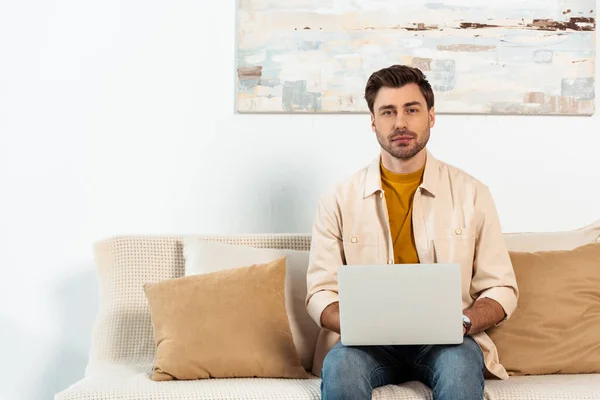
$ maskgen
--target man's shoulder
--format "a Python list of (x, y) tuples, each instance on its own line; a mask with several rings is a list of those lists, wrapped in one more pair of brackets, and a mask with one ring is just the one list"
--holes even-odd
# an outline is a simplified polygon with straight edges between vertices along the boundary
[(438, 160), (440, 169), (440, 175), (447, 177), (447, 178), (453, 186), (459, 185), (460, 186), (464, 185), (464, 188), (471, 188), (475, 190), (488, 190), (488, 186), (479, 178), (461, 168), (444, 161)]

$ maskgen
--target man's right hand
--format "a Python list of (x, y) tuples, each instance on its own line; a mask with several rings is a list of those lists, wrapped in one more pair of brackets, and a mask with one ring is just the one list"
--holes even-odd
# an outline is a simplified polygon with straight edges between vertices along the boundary
[(340, 320), (339, 301), (331, 304), (325, 308), (321, 315), (321, 325), (326, 328), (339, 334), (341, 333), (340, 324)]

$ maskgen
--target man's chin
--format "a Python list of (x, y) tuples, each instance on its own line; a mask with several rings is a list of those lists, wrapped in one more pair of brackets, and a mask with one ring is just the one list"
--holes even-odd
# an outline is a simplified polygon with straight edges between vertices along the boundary
[(390, 154), (396, 158), (404, 160), (409, 160), (413, 158), (417, 155), (419, 154), (420, 150), (413, 148), (411, 149), (403, 149), (403, 151), (397, 151), (398, 149), (392, 153)]

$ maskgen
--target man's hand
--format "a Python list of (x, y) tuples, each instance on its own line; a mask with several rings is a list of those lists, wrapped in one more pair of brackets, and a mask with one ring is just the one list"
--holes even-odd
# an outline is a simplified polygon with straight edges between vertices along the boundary
[(321, 315), (321, 325), (326, 328), (339, 334), (341, 333), (340, 324), (340, 320), (339, 301), (331, 304), (325, 308)]
[[(464, 311), (464, 313), (471, 321), (471, 328), (468, 335), (473, 335), (482, 331), (484, 331), (494, 326), (506, 317), (503, 307), (495, 300), (488, 298), (483, 298), (476, 301), (475, 302), (472, 307)], [(463, 336), (466, 330), (463, 325)]]

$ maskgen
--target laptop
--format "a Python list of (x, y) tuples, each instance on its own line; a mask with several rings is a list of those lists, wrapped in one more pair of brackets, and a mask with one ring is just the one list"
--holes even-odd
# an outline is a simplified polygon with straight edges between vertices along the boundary
[(342, 265), (338, 270), (338, 279), (340, 310), (341, 343), (348, 346), (371, 345), (414, 345), (459, 344), (463, 342), (461, 272), (460, 264), (441, 264)]

